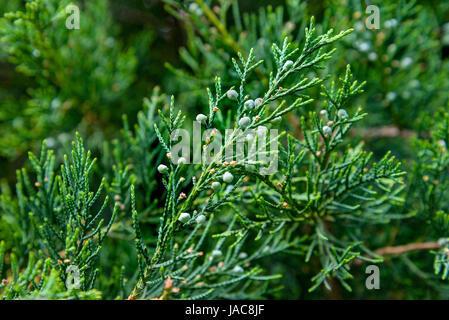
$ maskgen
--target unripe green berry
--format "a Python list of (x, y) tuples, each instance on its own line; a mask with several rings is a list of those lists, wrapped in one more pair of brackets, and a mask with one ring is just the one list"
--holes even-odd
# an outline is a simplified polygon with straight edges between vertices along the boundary
[(233, 90), (228, 90), (227, 93), (227, 97), (231, 100), (237, 101), (235, 100), (237, 100), (239, 95), (238, 95), (237, 91)]
[(214, 257), (218, 257), (222, 256), (222, 252), (219, 250), (213, 250), (212, 252), (212, 256)]
[(223, 181), (226, 183), (231, 183), (233, 181), (233, 177), (232, 173), (229, 172), (225, 172), (223, 176)]
[(199, 7), (197, 3), (193, 2), (191, 3), (190, 3), (189, 7), (189, 11), (198, 16), (201, 16), (203, 12), (201, 8)]
[(338, 117), (341, 119), (346, 119), (348, 118), (348, 114), (345, 109), (339, 109), (337, 113)]
[(248, 127), (249, 123), (250, 125), (251, 119), (248, 117), (244, 117), (240, 119), (238, 123), (240, 127), (244, 129), (244, 128)]
[(293, 65), (294, 64), (293, 61), (289, 60), (287, 60), (284, 64), (283, 69), (285, 70), (290, 69)]
[(159, 173), (163, 174), (164, 173), (168, 172), (168, 167), (166, 165), (160, 164), (157, 169)]
[(216, 192), (220, 191), (221, 187), (221, 184), (219, 182), (215, 181), (216, 182), (213, 182), (211, 186), (214, 191)]
[(201, 215), (198, 216), (195, 220), (197, 224), (202, 224), (206, 221), (206, 217), (205, 216), (201, 214)]
[(245, 252), (241, 252), (239, 255), (239, 258), (242, 259), (246, 259), (248, 256), (249, 255)]
[(250, 99), (251, 100), (247, 100), (244, 104), (244, 108), (248, 110), (249, 110), (253, 109), (255, 105), (254, 101)]
[(235, 266), (232, 271), (236, 273), (240, 273), (244, 272), (243, 268), (239, 266)]
[(177, 162), (178, 165), (182, 165), (186, 164), (187, 161), (186, 160), (184, 157), (180, 157)]
[(332, 133), (332, 128), (328, 126), (324, 126), (322, 129), (324, 134), (327, 135), (331, 135)]
[(207, 116), (203, 114), (198, 114), (196, 117), (196, 121), (202, 122), (203, 123), (207, 120)]
[(397, 93), (395, 92), (388, 92), (386, 95), (386, 99), (389, 101), (394, 101), (397, 97)]
[(181, 213), (178, 219), (178, 221), (183, 222), (181, 223), (185, 223), (189, 221), (191, 217), (189, 213)]

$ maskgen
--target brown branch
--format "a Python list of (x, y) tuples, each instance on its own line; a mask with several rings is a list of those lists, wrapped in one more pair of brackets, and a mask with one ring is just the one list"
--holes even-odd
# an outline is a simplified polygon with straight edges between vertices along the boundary
[(387, 247), (381, 248), (375, 251), (376, 254), (381, 256), (390, 255), (396, 255), (409, 252), (409, 251), (439, 249), (443, 247), (437, 242), (425, 242), (423, 243), (414, 243), (392, 247)]
[[(421, 250), (426, 250), (439, 249), (443, 247), (437, 242), (424, 242), (422, 243), (413, 243), (391, 247), (386, 247), (378, 249), (374, 252), (376, 255), (381, 256), (394, 255), (398, 255), (412, 251)], [(366, 262), (360, 259), (355, 259), (353, 262), (354, 265), (360, 265)]]
[(377, 138), (393, 138), (400, 137), (405, 139), (409, 139), (417, 135), (417, 132), (407, 129), (400, 129), (395, 126), (384, 126), (380, 127), (375, 127), (367, 129), (357, 130), (353, 131), (352, 135), (361, 135), (364, 139)]

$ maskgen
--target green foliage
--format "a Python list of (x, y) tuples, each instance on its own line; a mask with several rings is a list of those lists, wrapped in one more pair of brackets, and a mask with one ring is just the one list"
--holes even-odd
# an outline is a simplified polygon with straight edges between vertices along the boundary
[(90, 175), (94, 167), (95, 159), (91, 160), (90, 152), (86, 153), (81, 139), (78, 135), (77, 143), (73, 143), (71, 162), (66, 155), (59, 175), (54, 172), (55, 160), (52, 151), (47, 151), (44, 142), (40, 158), (35, 157), (31, 152), (29, 156), (35, 175), (31, 179), (25, 168), (17, 172), (17, 202), (2, 196), (3, 210), (12, 228), (20, 228), (27, 238), (14, 239), (17, 246), (27, 246), (27, 250), (42, 249), (44, 254), (50, 257), (54, 268), (59, 271), (60, 279), (66, 282), (66, 270), (68, 266), (73, 265), (79, 268), (81, 288), (87, 290), (92, 288), (98, 272), (96, 266), (102, 243), (115, 218), (118, 209), (116, 205), (107, 226), (103, 228), (104, 220), (102, 216), (108, 205), (108, 197), (98, 204), (103, 188), (104, 180), (95, 192), (91, 191), (89, 183)]
[[(179, 48), (179, 61), (151, 60), (150, 48), (162, 48), (146, 34), (131, 34), (121, 15), (109, 13), (108, 0), (84, 2), (81, 30), (68, 30), (65, 25), (67, 1), (36, 0), (2, 6), (1, 11), (20, 10), (0, 18), (1, 59), (7, 58), (16, 69), (14, 81), (23, 82), (16, 92), (0, 89), (5, 105), (0, 110), (0, 153), (13, 160), (45, 138), (39, 157), (30, 152), (28, 162), (16, 174), (14, 192), (9, 178), (1, 184), (0, 213), (0, 294), (3, 299), (197, 299), (331, 298), (448, 298), (449, 156), (446, 148), (449, 141), (447, 38), (448, 4), (436, 0), (435, 11), (417, 1), (377, 2), (381, 10), (381, 30), (365, 29), (365, 6), (358, 1), (327, 1), (322, 4), (291, 0), (275, 8), (269, 6), (245, 11), (243, 1), (164, 1), (166, 11), (181, 23), (186, 37), (185, 46)], [(201, 163), (186, 163), (175, 152), (179, 130), (194, 131), (190, 120), (202, 122), (202, 139), (189, 146), (189, 151), (202, 150)], [(141, 66), (157, 68), (164, 61), (169, 72), (158, 74), (151, 96), (143, 99), (142, 110), (135, 114), (137, 101), (150, 86), (141, 74)], [(382, 267), (381, 292), (370, 292), (364, 287), (368, 263)], [(272, 149), (258, 152), (259, 159), (252, 158), (251, 147), (266, 141)], [(242, 153), (229, 157), (225, 150), (244, 140)], [(81, 131), (69, 150), (61, 147), (75, 129)], [(217, 134), (234, 129), (223, 141)], [(427, 249), (418, 253), (404, 248)], [(22, 166), (11, 161), (8, 166)], [(170, 98), (161, 92), (174, 93)]]
[[(101, 293), (96, 290), (84, 291), (75, 290), (67, 291), (60, 278), (59, 273), (56, 269), (52, 268), (52, 263), (50, 259), (45, 260), (45, 262), (41, 259), (37, 261), (33, 253), (30, 253), (27, 267), (24, 272), (19, 275), (18, 273), (13, 275), (13, 281), (10, 285), (6, 280), (0, 285), (0, 289), (3, 289), (3, 299), (13, 299), (17, 298), (26, 299), (73, 299), (92, 300), (101, 298)], [(16, 263), (12, 257), (11, 261), (13, 269), (17, 268)], [(36, 283), (36, 278), (39, 278), (39, 283)]]
[[(318, 276), (315, 288), (329, 277), (336, 277), (346, 286), (348, 264), (355, 258), (367, 259), (359, 253), (345, 248), (342, 241), (329, 239), (323, 225), (325, 221), (352, 214), (356, 217), (361, 214), (360, 205), (345, 204), (346, 198), (366, 199), (366, 219), (372, 216), (374, 221), (382, 210), (375, 211), (392, 200), (396, 192), (384, 197), (374, 198), (376, 191), (368, 189), (375, 184), (381, 193), (389, 189), (402, 173), (392, 159), (387, 156), (368, 170), (369, 157), (358, 149), (346, 151), (343, 157), (334, 152), (353, 123), (364, 118), (359, 113), (347, 118), (341, 113), (339, 120), (337, 114), (353, 95), (359, 92), (361, 86), (351, 82), (351, 74), (348, 67), (341, 89), (322, 90), (326, 97), (328, 119), (320, 120), (315, 113), (310, 115), (314, 127), (308, 128), (303, 120), (304, 141), (297, 144), (304, 149), (295, 157), (295, 138), (289, 136), (288, 149), (281, 149), (281, 163), (285, 165), (282, 177), (272, 176), (266, 177), (259, 174), (255, 164), (249, 171), (244, 164), (225, 165), (226, 161), (236, 161), (225, 157), (224, 150), (254, 128), (266, 128), (261, 124), (267, 124), (293, 110), (311, 102), (311, 99), (300, 98), (287, 105), (285, 99), (322, 82), (318, 78), (302, 81), (289, 87), (285, 86), (296, 75), (329, 59), (332, 52), (324, 52), (320, 49), (343, 37), (347, 32), (334, 36), (329, 33), (316, 37), (313, 22), (306, 31), (306, 42), (302, 50), (290, 49), (290, 44), (285, 40), (281, 48), (273, 44), (273, 53), (277, 67), (275, 72), (271, 74), (268, 88), (257, 108), (253, 109), (245, 108), (245, 103), (251, 95), (246, 86), (247, 77), (251, 71), (255, 72), (262, 61), (256, 62), (252, 49), (246, 60), (241, 54), (239, 62), (232, 60), (240, 80), (238, 96), (231, 109), (235, 129), (242, 125), (240, 119), (254, 117), (246, 127), (230, 137), (219, 151), (213, 154), (214, 160), (208, 165), (203, 162), (198, 178), (186, 177), (195, 182), (187, 196), (179, 190), (183, 185), (180, 175), (185, 165), (170, 166), (163, 179), (167, 195), (159, 226), (156, 246), (152, 251), (143, 241), (135, 208), (133, 208), (133, 218), (140, 269), (140, 280), (131, 294), (131, 298), (158, 296), (165, 299), (174, 285), (176, 289), (176, 294), (184, 298), (189, 297), (196, 290), (201, 297), (228, 297), (239, 281), (260, 279), (252, 276), (259, 268), (244, 271), (237, 265), (240, 250), (245, 247), (245, 241), (254, 237), (257, 243), (263, 239), (263, 246), (250, 253), (250, 260), (271, 254), (309, 242), (308, 257), (316, 250), (324, 256), (322, 276)], [(221, 240), (212, 247), (212, 258), (207, 256), (199, 265), (194, 264), (204, 253), (201, 247), (210, 227), (206, 228), (197, 241), (195, 236), (200, 228), (198, 217), (203, 216), (209, 220), (209, 227), (215, 211), (220, 213), (224, 221), (224, 213), (229, 212), (231, 219), (227, 224), (229, 228), (213, 235)], [(209, 115), (205, 126), (220, 128), (230, 121), (221, 117), (225, 110), (220, 77), (215, 79), (215, 96), (209, 91)], [(173, 100), (169, 109), (170, 116), (166, 118), (161, 114), (168, 137), (183, 124), (180, 112), (176, 117)], [(208, 195), (211, 182), (222, 179), (226, 184), (225, 173), (232, 173), (237, 184)], [(176, 240), (181, 227), (195, 226), (180, 251)], [(294, 236), (294, 232), (301, 223), (314, 226), (314, 232), (300, 239)], [(227, 243), (231, 250), (227, 249), (225, 259), (216, 266), (212, 264), (215, 252)], [(156, 133), (167, 154), (171, 158), (172, 141), (163, 136), (157, 125)], [(322, 133), (322, 126), (330, 121), (335, 133), (330, 137)], [(245, 198), (245, 188), (254, 188), (246, 202), (239, 204), (239, 192)], [(245, 175), (256, 184), (243, 186)], [(251, 297), (242, 290), (237, 297)], [(249, 284), (239, 284), (240, 288), (251, 289)], [(231, 273), (235, 269), (243, 271), (244, 275)], [(241, 205), (246, 207), (245, 214), (241, 214)], [(349, 249), (358, 243), (352, 239)], [(191, 264), (185, 264), (185, 259), (191, 259)], [(342, 258), (338, 255), (340, 251), (345, 251)], [(194, 203), (206, 203), (199, 207)], [(267, 280), (271, 277), (263, 277), (259, 280)], [(389, 217), (383, 216), (381, 220), (385, 221)], [(214, 280), (219, 283), (215, 284), (208, 282)], [(237, 220), (240, 224), (234, 229)]]
[(330, 72), (338, 72), (348, 63), (352, 64), (356, 78), (366, 80), (368, 84), (366, 93), (355, 103), (365, 106), (371, 115), (369, 121), (372, 126), (394, 125), (399, 128), (416, 129), (420, 118), (425, 114), (436, 112), (442, 106), (447, 104), (448, 99), (445, 93), (449, 87), (449, 83), (446, 76), (449, 66), (446, 59), (442, 58), (442, 52), (445, 45), (441, 38), (441, 31), (440, 26), (448, 20), (444, 15), (449, 9), (446, 2), (436, 3), (434, 9), (425, 7), (425, 1), (421, 4), (416, 1), (398, 1), (393, 4), (388, 1), (379, 1), (374, 4), (380, 8), (381, 26), (380, 30), (367, 30), (362, 17), (368, 17), (359, 1), (349, 1), (348, 6), (343, 6), (337, 1), (335, 5), (327, 9), (323, 21), (323, 28), (331, 27), (338, 28), (350, 24), (354, 26), (355, 32), (341, 43), (339, 50), (341, 55)]
[(446, 200), (448, 196), (449, 184), (448, 170), (449, 166), (449, 155), (447, 151), (447, 143), (449, 140), (449, 114), (442, 111), (439, 115), (441, 122), (434, 124), (434, 128), (431, 132), (428, 138), (415, 141), (415, 150), (417, 150), (417, 155), (416, 160), (413, 164), (412, 175), (410, 179), (410, 185), (407, 191), (407, 207), (414, 208), (416, 214), (418, 218), (429, 225), (430, 233), (436, 239), (440, 238), (441, 249), (436, 252), (434, 265), (436, 274), (440, 274), (443, 279), (447, 279), (449, 271), (447, 241), (447, 232), (449, 225), (449, 208)]
[(44, 0), (28, 1), (23, 11), (8, 13), (0, 20), (0, 38), (10, 62), (16, 65), (17, 70), (26, 76), (28, 85), (20, 108), (15, 107), (13, 97), (8, 97), (0, 113), (1, 124), (0, 131), (0, 151), (3, 156), (16, 157), (31, 147), (36, 140), (48, 138), (52, 146), (66, 142), (64, 133), (71, 133), (82, 121), (88, 128), (116, 121), (120, 118), (120, 105), (126, 101), (127, 91), (132, 82), (137, 62), (132, 49), (126, 51), (115, 37), (118, 33), (111, 20), (105, 0), (87, 2), (82, 14), (83, 29), (71, 30), (66, 27), (66, 19), (69, 14), (65, 11), (71, 1)]

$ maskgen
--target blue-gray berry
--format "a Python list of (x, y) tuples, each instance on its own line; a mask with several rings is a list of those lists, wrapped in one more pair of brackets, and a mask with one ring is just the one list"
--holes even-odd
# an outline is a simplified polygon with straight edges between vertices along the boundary
[(219, 182), (215, 181), (216, 182), (213, 182), (211, 186), (214, 191), (216, 192), (220, 191), (221, 187), (221, 184)]
[(182, 213), (181, 213), (178, 219), (180, 222), (185, 223), (189, 221), (191, 217), (189, 213), (184, 213), (186, 212)]
[(236, 90), (228, 90), (227, 92), (227, 96), (230, 100), (234, 100), (234, 101), (238, 99), (238, 95), (239, 96)]
[(328, 126), (324, 126), (322, 129), (324, 134), (327, 135), (331, 135), (332, 133), (332, 128)]
[(205, 216), (201, 214), (201, 215), (198, 216), (195, 220), (197, 224), (202, 224), (206, 221), (206, 217)]
[(161, 174), (168, 172), (168, 167), (166, 165), (160, 164), (157, 169), (159, 173), (163, 173)]
[(287, 60), (284, 64), (283, 69), (285, 70), (290, 69), (293, 65), (294, 64), (293, 61), (289, 60)]
[(244, 117), (240, 119), (238, 123), (241, 128), (245, 129), (250, 124), (251, 120), (249, 117)]
[(244, 272), (243, 268), (239, 266), (235, 266), (232, 271), (236, 273), (240, 273)]
[(226, 183), (231, 183), (233, 181), (233, 177), (232, 173), (229, 172), (225, 172), (223, 176), (223, 181)]
[(337, 113), (338, 117), (341, 119), (346, 119), (348, 118), (348, 114), (345, 109), (339, 109)]
[(212, 252), (212, 256), (214, 257), (218, 257), (222, 256), (222, 252), (219, 250), (213, 250)]
[(255, 105), (254, 101), (250, 99), (251, 100), (247, 100), (244, 104), (244, 108), (248, 110), (249, 110), (253, 109)]
[(207, 120), (207, 116), (203, 114), (199, 114), (196, 116), (196, 120), (200, 122), (205, 122)]

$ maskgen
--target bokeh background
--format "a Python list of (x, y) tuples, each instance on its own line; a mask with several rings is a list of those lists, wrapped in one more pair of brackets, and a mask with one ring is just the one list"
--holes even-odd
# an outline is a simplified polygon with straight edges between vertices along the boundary
[[(39, 48), (32, 48), (32, 35), (8, 34), (8, 29), (3, 29), (4, 41), (0, 43), (0, 177), (11, 180), (16, 169), (21, 167), (28, 151), (38, 149), (43, 138), (51, 138), (49, 143), (60, 144), (70, 141), (76, 129), (89, 136), (91, 146), (114, 137), (122, 125), (121, 114), (127, 114), (132, 123), (141, 107), (143, 97), (149, 96), (153, 87), (160, 86), (162, 92), (175, 95), (184, 108), (193, 114), (200, 110), (205, 88), (210, 84), (214, 76), (230, 65), (230, 58), (236, 54), (223, 40), (216, 28), (200, 12), (195, 19), (185, 13), (196, 9), (187, 1), (127, 0), (96, 1), (80, 1), (82, 28), (77, 33), (64, 30), (45, 30), (51, 42), (61, 49), (55, 53), (48, 52), (38, 56)], [(447, 85), (447, 60), (449, 53), (448, 3), (444, 1), (433, 0), (391, 3), (387, 1), (370, 1), (381, 9), (381, 25), (379, 30), (369, 31), (364, 26), (366, 1), (246, 1), (237, 1), (245, 26), (235, 26), (232, 9), (227, 10), (225, 22), (243, 51), (255, 45), (260, 58), (269, 58), (267, 50), (271, 42), (286, 34), (301, 41), (305, 24), (313, 14), (320, 29), (332, 27), (338, 30), (354, 28), (355, 32), (343, 42), (329, 68), (338, 71), (350, 63), (357, 78), (367, 81), (366, 93), (359, 105), (367, 105), (371, 117), (364, 123), (367, 127), (394, 126), (400, 129), (411, 129), (420, 118), (445, 105)], [(23, 9), (27, 1), (9, 0), (0, 2), (0, 14)], [(368, 137), (383, 135), (396, 135), (394, 129), (381, 132), (373, 130), (366, 133)], [(12, 47), (18, 55), (7, 56)], [(29, 54), (24, 60), (17, 61), (18, 57)], [(114, 77), (106, 77), (107, 72), (114, 72)], [(228, 59), (224, 66), (220, 58)], [(393, 138), (388, 143), (396, 143)]]
[[(75, 131), (79, 131), (94, 154), (101, 155), (105, 142), (117, 138), (123, 126), (123, 114), (132, 126), (135, 122), (144, 97), (150, 96), (153, 89), (158, 86), (161, 92), (174, 96), (185, 113), (193, 117), (207, 108), (205, 89), (212, 85), (215, 75), (231, 74), (231, 58), (240, 50), (247, 53), (254, 46), (258, 58), (270, 61), (269, 50), (272, 42), (279, 42), (286, 36), (300, 44), (303, 39), (303, 31), (311, 16), (315, 16), (319, 33), (331, 28), (339, 31), (353, 27), (354, 32), (336, 45), (337, 51), (326, 69), (313, 71), (321, 76), (343, 74), (347, 64), (351, 65), (355, 78), (367, 82), (364, 93), (353, 103), (353, 108), (363, 107), (370, 115), (354, 131), (354, 140), (364, 140), (367, 149), (380, 156), (390, 149), (406, 166), (416, 151), (408, 141), (417, 136), (426, 136), (429, 125), (439, 110), (448, 110), (449, 84), (449, 2), (444, 0), (400, 1), (358, 1), (352, 0), (318, 1), (268, 1), (252, 0), (207, 2), (228, 32), (224, 35), (198, 6), (188, 1), (126, 0), (101, 0), (97, 1), (74, 1), (81, 9), (81, 30), (54, 29), (50, 23), (39, 26), (41, 33), (37, 34), (11, 25), (3, 18), (0, 23), (0, 178), (2, 193), (10, 194), (15, 182), (15, 171), (24, 165), (28, 151), (38, 152), (43, 138), (60, 156), (69, 149)], [(447, 287), (430, 288), (424, 278), (417, 277), (417, 282), (410, 282), (404, 274), (413, 273), (414, 268), (407, 268), (405, 263), (392, 272), (385, 284), (388, 288), (381, 294), (367, 293), (362, 286), (353, 293), (337, 292), (336, 297), (404, 298), (408, 296), (407, 288), (417, 286), (415, 297), (434, 297), (439, 294), (447, 295)], [(284, 266), (287, 270), (274, 270), (285, 274), (287, 290), (291, 297), (302, 298), (307, 291), (294, 280), (309, 270), (289, 266), (287, 257)], [(366, 4), (376, 4), (380, 9), (380, 27), (377, 31), (365, 28)], [(0, 15), (24, 9), (26, 1), (4, 0), (0, 2)], [(298, 130), (299, 113), (285, 120), (286, 128), (293, 132)], [(222, 80), (225, 86), (234, 80), (226, 77)], [(311, 105), (304, 113), (318, 106)], [(413, 231), (413, 223), (406, 227)], [(394, 230), (388, 234), (394, 238)]]

